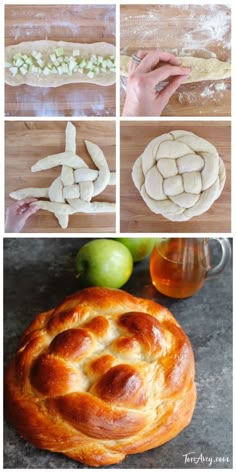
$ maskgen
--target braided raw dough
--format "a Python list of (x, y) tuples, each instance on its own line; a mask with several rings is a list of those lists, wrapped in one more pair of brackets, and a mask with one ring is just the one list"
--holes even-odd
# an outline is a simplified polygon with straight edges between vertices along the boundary
[(49, 188), (27, 188), (16, 191), (10, 193), (10, 197), (19, 200), (28, 197), (47, 198), (51, 201), (40, 201), (34, 202), (39, 208), (54, 213), (60, 225), (63, 229), (67, 228), (69, 220), (69, 215), (79, 212), (84, 213), (96, 213), (115, 212), (115, 204), (104, 202), (91, 202), (92, 198), (100, 193), (105, 189), (107, 185), (115, 185), (115, 173), (110, 171), (105, 157), (101, 149), (95, 144), (85, 140), (86, 146), (91, 157), (98, 170), (89, 169), (88, 165), (76, 153), (76, 129), (72, 123), (68, 122), (66, 129), (66, 139), (65, 152), (48, 156), (38, 161), (31, 169), (32, 173), (45, 170), (61, 165), (62, 166), (61, 175), (54, 180)]
[[(190, 56), (179, 56), (178, 58), (181, 62), (181, 66), (191, 68), (191, 72), (187, 79), (182, 83), (189, 83), (201, 81), (206, 80), (220, 80), (231, 77), (231, 63), (221, 61), (215, 58), (211, 58), (207, 59)], [(121, 55), (120, 60), (120, 72), (122, 76), (128, 77), (128, 72), (129, 64), (131, 60), (131, 56)]]
[(219, 156), (215, 147), (207, 141), (190, 132), (178, 130), (160, 136), (151, 141), (146, 148), (143, 153), (136, 161), (133, 167), (132, 176), (135, 185), (149, 208), (155, 213), (159, 214), (172, 221), (185, 221), (208, 210), (213, 203), (220, 195), (223, 189), (226, 177), (225, 168), (223, 161)]
[[(70, 56), (73, 52), (73, 50), (79, 49), (81, 52), (81, 57), (87, 57), (93, 54), (104, 56), (115, 55), (116, 53), (116, 49), (114, 45), (106, 42), (100, 42), (88, 44), (48, 40), (40, 40), (36, 41), (29, 41), (14, 45), (7, 46), (5, 50), (5, 60), (10, 63), (15, 53), (30, 54), (35, 50), (42, 53), (45, 58), (49, 58), (50, 54), (57, 48), (64, 48), (65, 54)], [(5, 68), (5, 82), (12, 86), (18, 86), (23, 84), (40, 87), (56, 87), (72, 83), (90, 83), (104, 86), (108, 86), (114, 84), (116, 80), (116, 73), (111, 71), (101, 72), (91, 79), (85, 74), (75, 73), (72, 75), (50, 75), (46, 76), (42, 74), (39, 76), (34, 73), (29, 73), (24, 76), (19, 73), (16, 77), (12, 76), (9, 70)]]
[(189, 424), (195, 406), (196, 392), (194, 381), (194, 359), (190, 341), (168, 309), (151, 301), (134, 297), (123, 291), (100, 288), (88, 288), (66, 299), (59, 307), (39, 315), (23, 335), (18, 351), (8, 367), (6, 375), (6, 390), (5, 399), (9, 418), (20, 434), (37, 447), (63, 453), (75, 460), (94, 466), (114, 464), (124, 459), (126, 455), (141, 452), (158, 446), (170, 440)]

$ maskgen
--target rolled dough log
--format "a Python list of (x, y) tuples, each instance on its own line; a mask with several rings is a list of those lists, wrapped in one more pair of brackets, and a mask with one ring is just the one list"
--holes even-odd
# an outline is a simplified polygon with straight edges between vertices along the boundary
[(96, 196), (102, 192), (106, 187), (109, 183), (110, 177), (110, 171), (105, 157), (100, 147), (93, 143), (89, 141), (85, 140), (85, 143), (88, 151), (91, 157), (91, 158), (98, 169), (99, 171), (98, 178), (95, 180), (94, 185), (93, 192), (93, 196)]
[(71, 167), (75, 169), (78, 168), (83, 167), (87, 167), (87, 166), (83, 160), (78, 156), (74, 154), (70, 151), (66, 151), (64, 152), (48, 156), (37, 161), (31, 168), (31, 172), (36, 172), (49, 169), (56, 167), (60, 165), (66, 165), (67, 167)]
[[(116, 55), (116, 49), (114, 45), (104, 42), (100, 42), (88, 44), (84, 44), (71, 42), (44, 40), (37, 41), (23, 42), (15, 45), (7, 46), (5, 50), (5, 58), (6, 62), (11, 62), (13, 55), (17, 53), (30, 54), (34, 51), (41, 52), (45, 58), (49, 58), (49, 56), (57, 48), (63, 48), (66, 55), (72, 55), (73, 50), (80, 50), (81, 56), (85, 58), (94, 54), (103, 56)], [(116, 73), (111, 71), (105, 72), (101, 72), (90, 79), (86, 74), (82, 74), (78, 72), (71, 75), (50, 75), (46, 76), (42, 74), (39, 76), (34, 73), (27, 73), (25, 76), (17, 74), (14, 78), (8, 69), (6, 69), (5, 74), (5, 82), (12, 86), (18, 86), (23, 84), (41, 87), (55, 87), (73, 83), (91, 83), (103, 86), (108, 86), (114, 84), (116, 80)]]
[(49, 197), (48, 192), (49, 189), (47, 188), (24, 188), (16, 191), (14, 191), (9, 194), (12, 199), (19, 200), (24, 199), (29, 197), (30, 198), (47, 198)]
[(114, 203), (102, 202), (96, 202), (98, 201), (92, 202), (87, 202), (78, 198), (78, 199), (68, 200), (69, 204), (73, 208), (75, 212), (86, 213), (108, 213), (112, 212), (112, 213), (116, 211), (116, 204)]
[(41, 209), (49, 211), (58, 215), (68, 215), (76, 213), (76, 210), (72, 208), (69, 204), (65, 203), (62, 203), (47, 201), (38, 200), (37, 202), (34, 202), (34, 206), (35, 205), (40, 209)]
[[(220, 61), (215, 58), (206, 59), (189, 56), (179, 56), (178, 58), (181, 62), (182, 66), (191, 68), (191, 75), (182, 83), (189, 83), (201, 81), (206, 80), (220, 80), (225, 79), (231, 77), (231, 64), (227, 62)], [(128, 69), (131, 58), (131, 56), (121, 55), (120, 60), (120, 72), (122, 76), (128, 76)]]

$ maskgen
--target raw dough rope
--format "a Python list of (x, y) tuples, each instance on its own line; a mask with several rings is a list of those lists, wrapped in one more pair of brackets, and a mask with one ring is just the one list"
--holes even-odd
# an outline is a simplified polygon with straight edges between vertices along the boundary
[(28, 197), (44, 198), (48, 198), (50, 201), (43, 201), (39, 200), (33, 205), (37, 204), (40, 208), (54, 213), (62, 228), (67, 228), (69, 219), (69, 215), (77, 212), (88, 213), (115, 212), (115, 204), (104, 202), (91, 202), (91, 199), (102, 192), (108, 185), (115, 185), (115, 173), (110, 171), (102, 150), (95, 144), (85, 140), (85, 144), (92, 159), (98, 170), (90, 169), (83, 159), (76, 155), (76, 129), (72, 123), (68, 122), (66, 129), (66, 141), (65, 152), (49, 156), (38, 161), (32, 166), (31, 171), (36, 172), (49, 169), (62, 164), (61, 175), (54, 180), (49, 188), (29, 188), (23, 189), (10, 193), (11, 197), (17, 200)]
[[(210, 58), (208, 59), (190, 56), (177, 56), (183, 67), (191, 67), (191, 72), (190, 74), (183, 83), (183, 84), (201, 81), (206, 80), (220, 80), (225, 79), (231, 77), (231, 63), (221, 61), (216, 58)], [(130, 56), (122, 55), (120, 57), (120, 72), (121, 76), (128, 77), (129, 64), (132, 59)]]
[(133, 167), (132, 176), (135, 185), (149, 208), (155, 213), (159, 214), (172, 221), (185, 221), (208, 210), (213, 203), (220, 195), (224, 187), (226, 176), (224, 164), (215, 147), (205, 140), (197, 136), (190, 132), (177, 130), (160, 136), (149, 143), (144, 152), (136, 161)]

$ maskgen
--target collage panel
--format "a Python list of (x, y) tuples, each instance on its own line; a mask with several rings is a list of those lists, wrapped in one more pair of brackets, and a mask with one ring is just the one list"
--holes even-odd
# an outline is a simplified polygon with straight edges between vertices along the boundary
[(2, 184), (5, 200), (5, 227), (2, 231), (3, 253), (3, 298), (4, 412), (3, 469), (115, 469), (119, 470), (202, 469), (233, 469), (233, 203), (233, 176), (231, 127), (233, 131), (231, 83), (231, 2), (218, 3), (148, 2), (87, 0), (80, 3), (35, 3), (4, 4), (2, 23), (5, 42), (5, 90), (2, 113), (4, 158)]
[[(4, 338), (6, 373), (6, 411), (4, 459), (6, 468), (71, 469), (96, 467), (114, 469), (165, 469), (232, 468), (232, 266), (229, 262), (232, 239), (210, 240), (203, 238), (163, 238), (149, 240), (154, 248), (151, 256), (144, 258), (145, 252), (140, 257), (140, 241), (128, 240), (133, 257), (143, 259), (131, 265), (128, 249), (125, 264), (130, 264), (129, 279), (120, 291), (111, 287), (118, 286), (116, 275), (123, 270), (120, 259), (109, 256), (108, 289), (102, 285), (104, 261), (102, 257), (115, 241), (99, 239), (61, 238), (4, 238), (5, 298)], [(80, 290), (88, 277), (101, 285)], [(146, 238), (146, 255), (151, 251)], [(103, 251), (94, 249), (103, 243)], [(209, 271), (209, 259), (214, 273)], [(81, 263), (86, 271), (81, 274)]]
[[(231, 4), (203, 4), (197, 3), (177, 4), (141, 4), (135, 5), (126, 3), (120, 6), (121, 29), (120, 34), (120, 64), (121, 72), (120, 101), (121, 115), (126, 116), (194, 116), (198, 117), (205, 116), (223, 117), (231, 115)], [(151, 91), (155, 87), (156, 95)], [(126, 77), (130, 74), (128, 82)]]
[(121, 232), (130, 233), (225, 233), (231, 232), (231, 121), (212, 121), (177, 121), (145, 122), (135, 121), (121, 122), (121, 202), (120, 206)]
[[(116, 158), (115, 152), (116, 136), (115, 121), (97, 121), (5, 121), (5, 186), (6, 198), (5, 202), (7, 215), (5, 232), (50, 233), (70, 232), (79, 233), (104, 233), (116, 231)], [(18, 229), (15, 215), (18, 208), (28, 216), (23, 227)], [(33, 213), (27, 213), (33, 209)]]
[(5, 42), (6, 50), (5, 79), (6, 83), (5, 92), (5, 116), (75, 116), (83, 117), (90, 116), (116, 116), (116, 102), (115, 83), (116, 79), (115, 66), (116, 22), (116, 6), (111, 4), (105, 5), (87, 4), (81, 5), (66, 4), (20, 5), (5, 5)]

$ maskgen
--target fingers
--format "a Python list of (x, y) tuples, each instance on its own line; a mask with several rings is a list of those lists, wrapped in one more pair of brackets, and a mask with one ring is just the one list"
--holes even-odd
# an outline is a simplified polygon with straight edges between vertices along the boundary
[(29, 214), (33, 214), (37, 212), (39, 210), (39, 206), (36, 205), (38, 204), (31, 204), (28, 209), (27, 211), (29, 211)]
[(178, 88), (181, 84), (187, 77), (187, 75), (181, 75), (183, 76), (179, 76), (172, 78), (170, 82), (166, 85), (162, 91), (157, 94), (157, 98), (159, 102), (159, 99), (163, 105), (163, 109), (169, 101), (170, 98)]
[(23, 214), (30, 215), (36, 212), (38, 209), (37, 204), (36, 206), (37, 199), (33, 198), (26, 198), (24, 199), (16, 202), (12, 205), (12, 209), (15, 209), (16, 214), (20, 215)]
[(190, 74), (191, 70), (190, 68), (181, 67), (170, 65), (164, 65), (158, 69), (153, 71), (148, 74), (149, 79), (153, 82), (153, 86), (154, 86), (158, 83), (167, 79), (172, 76), (178, 76), (182, 75), (186, 80), (186, 77)]
[(24, 198), (26, 199), (18, 200), (16, 203), (16, 204), (19, 208), (25, 205), (29, 205), (29, 204), (37, 201), (37, 199), (33, 198)]
[[(131, 60), (129, 64), (129, 73), (133, 73), (140, 65), (140, 63), (134, 60)], [(139, 50), (135, 55), (142, 61), (144, 57), (148, 54), (148, 51), (143, 50)]]
[(28, 218), (39, 210), (39, 208), (35, 205), (31, 205), (33, 206), (30, 206), (24, 209), (24, 211), (23, 211), (21, 216), (22, 220), (22, 221), (26, 222)]
[[(159, 62), (163, 62), (168, 63), (174, 66), (180, 66), (180, 61), (173, 55), (169, 53), (165, 52), (161, 52), (157, 50), (152, 50), (154, 51), (150, 51), (143, 56), (142, 61), (139, 65), (139, 71), (145, 73), (152, 71), (159, 63)], [(141, 56), (139, 55), (145, 51), (139, 51), (136, 56)]]

